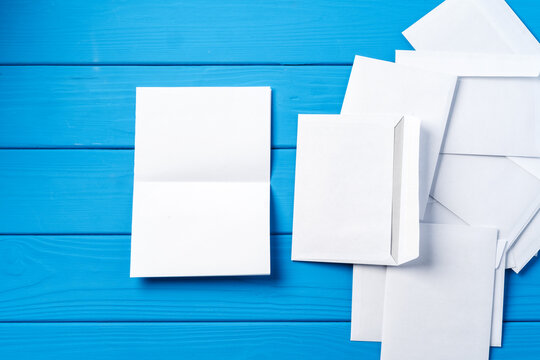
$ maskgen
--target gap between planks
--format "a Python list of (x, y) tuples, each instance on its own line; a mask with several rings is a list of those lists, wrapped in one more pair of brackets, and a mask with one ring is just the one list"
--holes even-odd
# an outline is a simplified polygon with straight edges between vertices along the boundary
[(95, 67), (112, 66), (110, 67), (119, 66), (134, 66), (132, 67), (141, 66), (160, 66), (171, 67), (175, 66), (192, 67), (216, 67), (225, 66), (229, 67), (234, 66), (242, 67), (259, 66), (288, 66), (292, 67), (305, 66), (352, 66), (352, 62), (334, 63), (281, 63), (277, 62), (273, 63), (263, 63), (265, 62), (257, 63), (102, 63), (98, 62), (94, 63), (90, 62), (82, 62), (80, 63), (0, 63), (0, 66), (10, 66), (14, 67), (21, 66), (21, 67), (25, 66), (29, 67), (34, 66), (44, 66), (59, 67), (74, 66), (72, 67), (81, 66), (90, 66)]

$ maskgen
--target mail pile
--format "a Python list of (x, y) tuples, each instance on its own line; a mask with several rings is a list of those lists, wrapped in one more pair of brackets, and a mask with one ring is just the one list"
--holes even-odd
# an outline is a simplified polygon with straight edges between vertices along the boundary
[(292, 260), (354, 263), (351, 338), (358, 341), (381, 341), (381, 359), (488, 359), (490, 346), (501, 346), (505, 269), (509, 268), (518, 273), (540, 250), (540, 45), (504, 0), (447, 0), (403, 32), (416, 51), (397, 51), (395, 63), (356, 56), (340, 115), (299, 115), (292, 253)]

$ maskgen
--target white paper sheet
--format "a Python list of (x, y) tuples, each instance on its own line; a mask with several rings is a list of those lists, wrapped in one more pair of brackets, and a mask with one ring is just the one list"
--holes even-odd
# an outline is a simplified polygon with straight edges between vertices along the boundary
[[(361, 265), (355, 265), (353, 272), (353, 282), (351, 328), (351, 341), (369, 341), (380, 342), (382, 338), (383, 307), (385, 294), (386, 267)], [(495, 287), (494, 291), (491, 330), (491, 347), (501, 347), (502, 336), (505, 271), (504, 263), (495, 270)], [(424, 219), (424, 223), (460, 225), (467, 226), (465, 222), (435, 200), (430, 197)]]
[(540, 54), (540, 46), (535, 38), (506, 3), (504, 0), (446, 0), (402, 33), (416, 50), (452, 51), (502, 53)]
[(131, 256), (131, 277), (230, 275), (270, 274), (269, 218), (270, 196), (270, 115), (271, 89), (263, 87), (239, 88), (137, 88), (134, 187)]
[(387, 269), (381, 351), (381, 360), (406, 359), (425, 360), (450, 359), (489, 359), (492, 307), (494, 284), (493, 265), (496, 249), (497, 231), (493, 229), (474, 228), (463, 226), (422, 224), (421, 229), (421, 253), (418, 259), (402, 266)]
[(292, 260), (397, 265), (418, 257), (418, 160), (420, 125), (418, 120), (395, 115), (373, 115), (362, 117), (357, 116), (299, 115), (298, 130), (292, 248)]
[(420, 206), (420, 218), (423, 218), (442, 141), (455, 89), (456, 77), (412, 68), (393, 63), (356, 56), (346, 92), (341, 113), (342, 115), (380, 113), (391, 113), (411, 115), (421, 119), (420, 170), (419, 186)]

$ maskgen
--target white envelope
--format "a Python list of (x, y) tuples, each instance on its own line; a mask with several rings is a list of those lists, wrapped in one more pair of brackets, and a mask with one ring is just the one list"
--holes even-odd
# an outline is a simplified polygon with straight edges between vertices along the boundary
[[(462, 219), (472, 226), (492, 227), (499, 229), (499, 243), (508, 242), (508, 248), (512, 245), (540, 207), (540, 180), (506, 157), (498, 157), (463, 155), (441, 155), (437, 177), (432, 188), (432, 196), (443, 205)], [(497, 258), (499, 262), (503, 255), (504, 246), (499, 246)]]
[(421, 242), (420, 255), (418, 259), (402, 266), (394, 268), (388, 267), (386, 277), (384, 311), (382, 331), (381, 360), (403, 359), (427, 360), (448, 359), (489, 359), (491, 318), (494, 285), (493, 266), (496, 250), (497, 231), (493, 229), (448, 225), (422, 224), (421, 229)]
[[(495, 278), (492, 315), (491, 332), (491, 347), (500, 347), (502, 343), (503, 312), (504, 296), (505, 272), (505, 263), (506, 257), (503, 256), (500, 264), (495, 271)], [(426, 223), (445, 224), (468, 225), (461, 219), (439, 203), (437, 201), (430, 197), (431, 202), (428, 206), (428, 212), (424, 220)], [(498, 251), (500, 251), (500, 247), (498, 245)]]
[(271, 89), (266, 87), (206, 88), (137, 88), (134, 185), (131, 251), (131, 277), (234, 275), (270, 274), (269, 210), (270, 206), (270, 141)]
[(419, 187), (420, 205), (420, 219), (423, 217), (437, 162), (455, 89), (456, 77), (412, 68), (393, 63), (356, 56), (346, 92), (341, 113), (342, 115), (380, 113), (395, 113), (415, 116), (421, 120), (420, 169)]
[(403, 32), (403, 34), (416, 50), (452, 51), (475, 52), (540, 54), (540, 46), (538, 42), (504, 0), (447, 0)]
[[(386, 267), (378, 266), (355, 265), (353, 269), (353, 282), (351, 328), (351, 341), (369, 341), (380, 342), (382, 337), (383, 308), (385, 293)], [(494, 291), (491, 330), (491, 346), (501, 347), (502, 338), (504, 290), (505, 272), (504, 266), (499, 266), (495, 271), (495, 287)], [(451, 212), (435, 200), (430, 197), (424, 219), (424, 223), (466, 225), (464, 221)]]
[(292, 260), (397, 265), (418, 257), (418, 159), (420, 127), (419, 121), (413, 118), (394, 115), (347, 116), (311, 115), (299, 115), (292, 244)]
[[(505, 55), (429, 53), (421, 52), (405, 52), (397, 51), (395, 62), (424, 69), (440, 71), (460, 76), (445, 140), (442, 153), (463, 154), (540, 157), (540, 113), (537, 109), (540, 99), (540, 56), (516, 56), (512, 61), (512, 56)], [(473, 74), (482, 67), (478, 75)]]

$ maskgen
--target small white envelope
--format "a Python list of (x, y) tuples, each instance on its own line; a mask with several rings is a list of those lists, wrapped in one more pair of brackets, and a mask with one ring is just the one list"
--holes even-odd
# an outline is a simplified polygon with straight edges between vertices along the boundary
[(394, 115), (379, 115), (346, 117), (322, 115), (299, 115), (293, 225), (292, 260), (309, 261), (397, 265), (418, 257), (418, 161), (420, 122), (413, 118)]
[(382, 331), (381, 360), (408, 359), (422, 360), (453, 359), (489, 359), (492, 306), (494, 286), (493, 265), (496, 251), (497, 231), (493, 229), (475, 228), (463, 226), (424, 224), (421, 227), (421, 240), (420, 255), (418, 259), (399, 267), (388, 267), (386, 277), (384, 311)]
[(540, 54), (540, 45), (530, 32), (504, 0), (447, 0), (403, 32), (403, 34), (416, 50), (452, 51), (504, 53)]
[(230, 88), (137, 88), (134, 185), (131, 251), (131, 277), (235, 275), (270, 274), (269, 212), (270, 204), (270, 119), (271, 89), (262, 87)]
[(421, 120), (420, 169), (419, 185), (420, 219), (423, 217), (436, 167), (438, 155), (440, 150), (453, 97), (457, 78), (453, 76), (421, 70), (393, 63), (356, 56), (354, 62), (345, 96), (341, 113), (343, 115), (352, 115), (378, 113), (392, 113), (410, 115), (414, 116)]
[[(369, 341), (380, 342), (382, 337), (383, 307), (385, 295), (386, 267), (361, 265), (354, 265), (353, 274), (353, 282), (351, 328), (351, 341)], [(502, 340), (504, 289), (505, 274), (504, 264), (495, 270), (495, 280), (491, 329), (491, 346), (500, 347)], [(435, 200), (430, 197), (426, 211), (424, 222), (438, 224), (468, 225), (466, 223)]]

